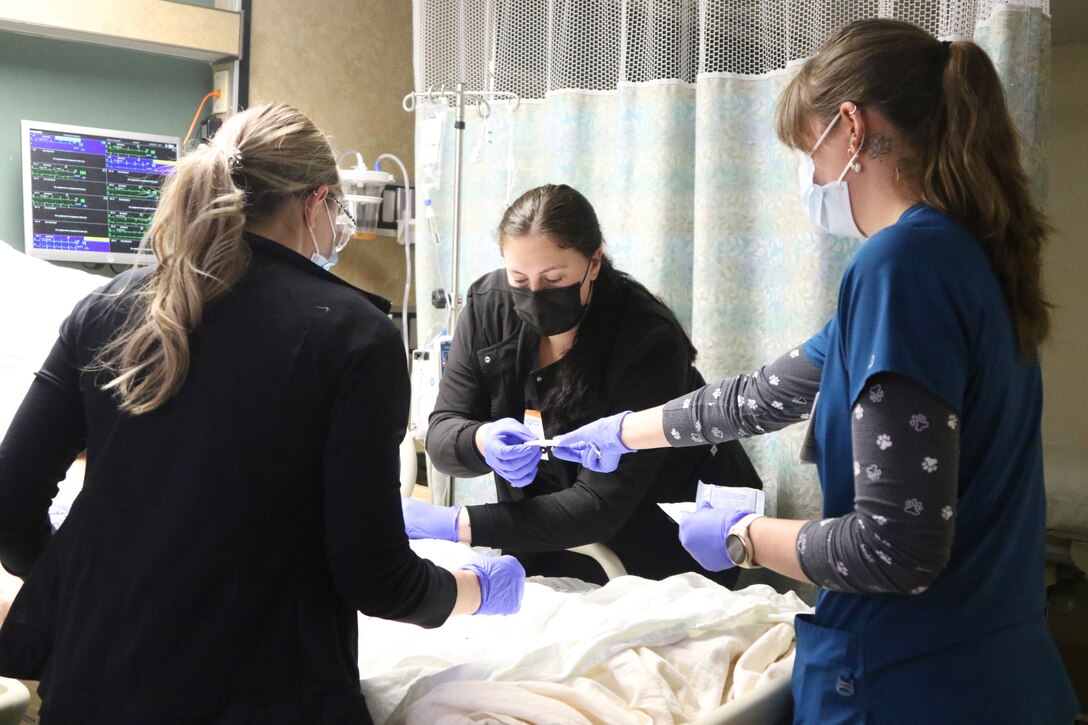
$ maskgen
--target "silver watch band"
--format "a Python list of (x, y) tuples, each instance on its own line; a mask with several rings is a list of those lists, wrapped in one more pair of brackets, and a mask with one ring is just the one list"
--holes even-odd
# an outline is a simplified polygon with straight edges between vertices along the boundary
[[(727, 552), (739, 567), (748, 569), (759, 568), (754, 561), (754, 549), (748, 531), (750, 524), (755, 520), (764, 516), (762, 514), (752, 513), (743, 517), (731, 527), (727, 535)], [(735, 544), (730, 548), (730, 539), (739, 543), (739, 547)], [(734, 557), (734, 552), (743, 554), (739, 559)]]

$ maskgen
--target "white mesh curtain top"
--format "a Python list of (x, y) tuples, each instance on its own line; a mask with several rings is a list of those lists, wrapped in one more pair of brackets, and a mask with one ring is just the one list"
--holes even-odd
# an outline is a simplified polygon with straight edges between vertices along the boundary
[[(871, 17), (895, 18), (919, 25), (942, 39), (971, 39), (978, 24), (986, 21), (994, 9), (1012, 3), (989, 0), (414, 0), (415, 84), (417, 93), (464, 81), (468, 90), (512, 91), (524, 99), (542, 99), (551, 91), (574, 89), (590, 91), (614, 90), (619, 84), (671, 79), (692, 83), (702, 72), (758, 75), (784, 68), (789, 61), (808, 57), (831, 30), (848, 21)], [(1035, 7), (1049, 14), (1049, 0), (1023, 0), (1016, 5)]]

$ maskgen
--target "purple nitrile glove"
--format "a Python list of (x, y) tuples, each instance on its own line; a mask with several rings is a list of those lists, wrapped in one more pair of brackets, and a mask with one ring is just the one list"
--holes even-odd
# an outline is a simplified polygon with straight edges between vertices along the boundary
[(409, 498), (402, 497), (401, 501), (406, 533), (410, 539), (441, 539), (455, 542), (459, 542), (458, 527), (458, 517), (461, 506), (440, 506)]
[(484, 440), (483, 453), (486, 462), (494, 471), (514, 486), (520, 488), (532, 483), (536, 476), (538, 464), (542, 455), (542, 448), (537, 445), (527, 445), (526, 442), (536, 440), (537, 436), (526, 426), (512, 418), (505, 418), (487, 424), (483, 434)]
[(683, 546), (704, 569), (715, 572), (735, 567), (736, 563), (731, 560), (726, 549), (726, 538), (731, 527), (753, 511), (730, 508), (712, 508), (710, 504), (704, 501), (697, 510), (682, 519), (679, 526), (679, 539)]
[(478, 578), (481, 594), (481, 605), (474, 614), (495, 615), (506, 615), (518, 612), (522, 602), (526, 574), (521, 564), (515, 557), (507, 555), (499, 556), (477, 555), (475, 559), (462, 568), (475, 572)]
[(579, 463), (584, 467), (599, 473), (610, 473), (617, 469), (622, 454), (636, 452), (624, 445), (620, 437), (623, 419), (632, 411), (626, 411), (589, 423), (571, 432), (557, 437), (557, 444), (552, 450), (557, 458)]

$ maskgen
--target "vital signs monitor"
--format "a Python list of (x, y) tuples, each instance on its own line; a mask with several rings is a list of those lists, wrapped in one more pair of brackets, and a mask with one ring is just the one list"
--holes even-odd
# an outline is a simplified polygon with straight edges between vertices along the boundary
[(140, 243), (156, 208), (163, 182), (175, 167), (181, 141), (176, 137), (155, 135), (22, 120), (22, 154), (25, 248), (27, 254), (45, 259), (94, 263), (133, 263), (154, 261), (149, 251), (139, 252)]

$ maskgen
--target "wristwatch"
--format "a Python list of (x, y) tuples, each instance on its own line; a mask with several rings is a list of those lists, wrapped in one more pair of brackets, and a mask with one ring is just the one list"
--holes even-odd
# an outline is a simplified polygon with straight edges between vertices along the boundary
[(748, 528), (753, 521), (763, 516), (760, 514), (752, 513), (743, 517), (729, 529), (726, 539), (726, 550), (729, 557), (737, 566), (748, 569), (759, 568), (754, 562), (754, 549), (748, 534)]

